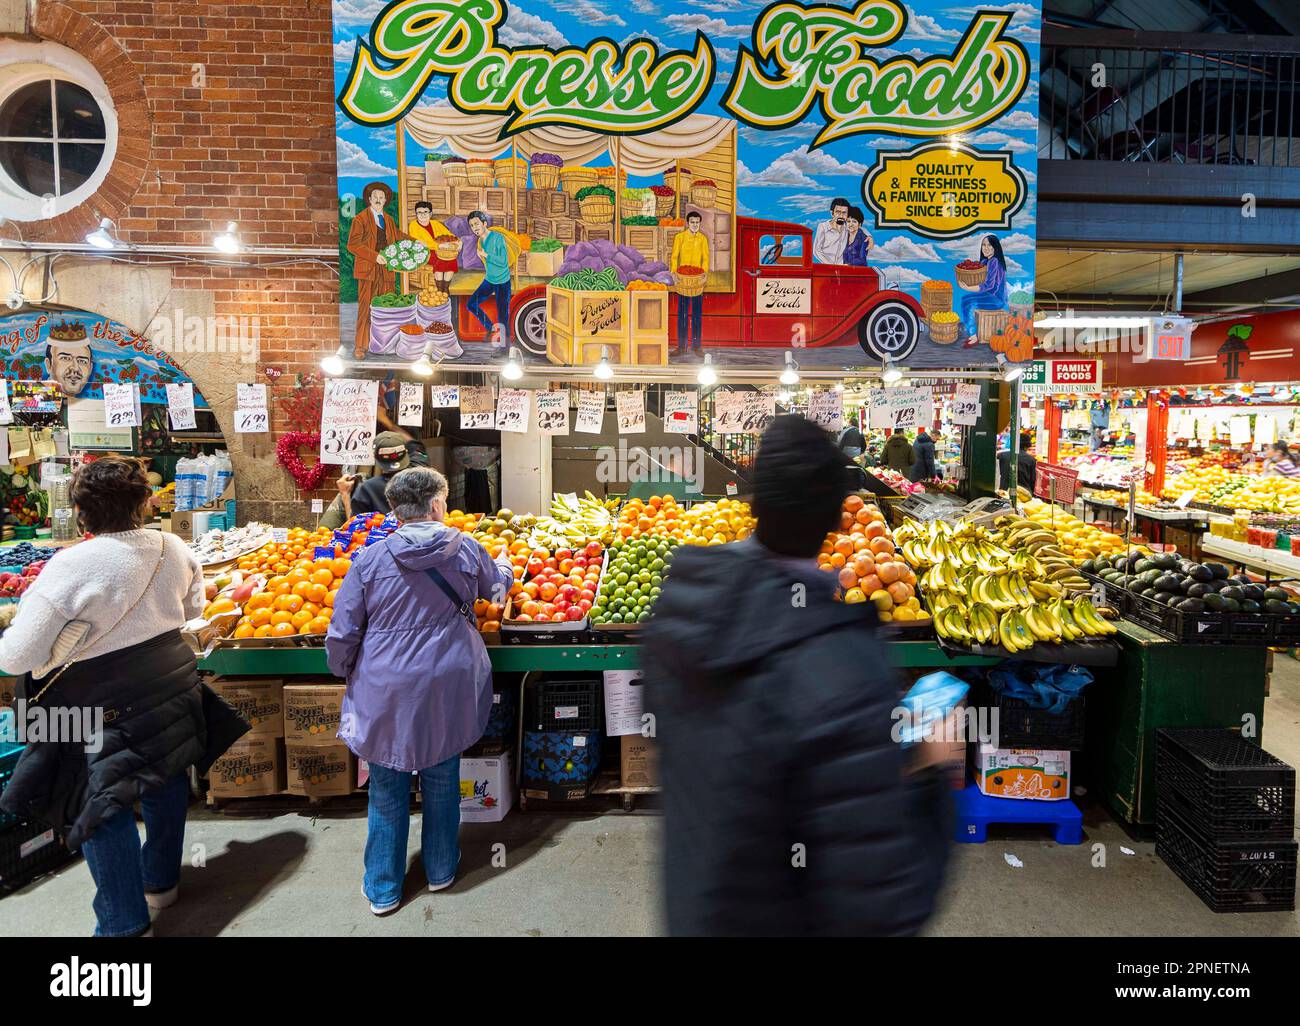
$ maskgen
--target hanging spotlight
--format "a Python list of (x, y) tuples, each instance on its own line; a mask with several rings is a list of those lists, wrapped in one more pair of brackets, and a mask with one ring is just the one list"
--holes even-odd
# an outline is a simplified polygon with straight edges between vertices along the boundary
[(717, 374), (712, 362), (711, 354), (704, 354), (703, 362), (697, 374), (697, 381), (700, 385), (707, 386), (713, 385), (717, 383)]
[(1003, 354), (999, 354), (1000, 359), (999, 361), (1003, 367), (1002, 377), (1005, 382), (1014, 382), (1021, 378), (1025, 372), (1027, 366), (1023, 363), (1011, 363), (1005, 360)]
[(435, 366), (430, 359), (427, 352), (420, 356), (420, 358), (411, 365), (412, 372), (418, 376), (423, 377), (432, 377), (435, 371)]
[(607, 354), (607, 350), (602, 348), (602, 356), (600, 360), (593, 370), (593, 375), (597, 378), (603, 380), (610, 380), (613, 376), (613, 370), (608, 360)]
[(513, 381), (519, 379), (523, 376), (524, 370), (520, 358), (519, 350), (515, 347), (511, 347), (509, 351), (509, 356), (500, 373), (502, 378)]
[(882, 366), (881, 381), (886, 385), (895, 383), (901, 380), (904, 375), (904, 371), (895, 365), (891, 359), (886, 358)]
[(112, 233), (115, 226), (109, 218), (103, 218), (98, 228), (86, 235), (85, 241), (94, 247), (105, 250), (110, 250), (116, 247), (118, 241)]
[(227, 224), (226, 231), (216, 236), (213, 243), (215, 249), (225, 254), (237, 254), (242, 248), (236, 233), (237, 225), (232, 221)]
[(785, 366), (783, 371), (779, 378), (780, 383), (787, 386), (792, 386), (797, 384), (800, 379), (797, 368), (798, 364), (794, 361), (792, 352), (788, 351), (785, 354)]
[(335, 353), (328, 355), (321, 360), (321, 367), (324, 372), (331, 376), (339, 376), (343, 374), (345, 370), (343, 358), (347, 353), (346, 345), (340, 345), (338, 349)]

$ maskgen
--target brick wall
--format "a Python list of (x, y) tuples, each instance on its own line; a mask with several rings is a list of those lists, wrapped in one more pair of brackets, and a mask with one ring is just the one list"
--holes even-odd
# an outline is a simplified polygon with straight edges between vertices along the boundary
[[(79, 241), (101, 215), (113, 218), (123, 239), (136, 243), (204, 245), (234, 220), (245, 244), (337, 247), (337, 232), (331, 20), (328, 0), (299, 0), (295, 3), (143, 2), (139, 0), (37, 0), (32, 33), (75, 49), (93, 62), (112, 92), (120, 123), (118, 156), (112, 173), (92, 200), (54, 220), (14, 226), (26, 241)], [(225, 268), (199, 264), (170, 267), (171, 288), (192, 307), (196, 298), (217, 317), (256, 317), (261, 356), (256, 366), (231, 359), (227, 368), (208, 359), (198, 382), (224, 376), (230, 387), (211, 399), (220, 414), (233, 392), (233, 380), (266, 381), (265, 365), (286, 371), (271, 390), (278, 397), (291, 390), (295, 373), (316, 369), (322, 353), (337, 346), (337, 276), (322, 265), (272, 266), (279, 261), (264, 257), (251, 266)], [(236, 460), (236, 484), (244, 515), (288, 521), (307, 516), (288, 475), (274, 465), (273, 438), (232, 437), (229, 414), (221, 417)], [(103, 264), (64, 257), (58, 273), (79, 278), (83, 295)], [(273, 431), (285, 427), (272, 399)], [(125, 321), (138, 331), (148, 326)]]

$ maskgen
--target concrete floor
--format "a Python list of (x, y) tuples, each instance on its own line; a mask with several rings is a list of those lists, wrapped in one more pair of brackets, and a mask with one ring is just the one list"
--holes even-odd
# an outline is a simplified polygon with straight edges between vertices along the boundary
[[(260, 819), (228, 817), (195, 808), (186, 833), (191, 853), (204, 855), (202, 867), (183, 870), (181, 901), (155, 921), (158, 936), (643, 935), (662, 932), (657, 894), (659, 817), (649, 811), (586, 816), (511, 813), (501, 824), (469, 824), (462, 830), (463, 872), (451, 890), (429, 895), (415, 853), (418, 830), (412, 833), (412, 859), (405, 903), (398, 912), (381, 920), (370, 915), (359, 893), (365, 813), (290, 814)], [(1084, 797), (1085, 844), (1062, 847), (1045, 840), (1039, 828), (991, 829), (988, 844), (956, 846), (941, 908), (928, 927), (931, 934), (1025, 936), (1075, 935), (1300, 936), (1297, 913), (1215, 915), (1155, 855), (1153, 841), (1133, 841), (1100, 806)], [(83, 861), (0, 901), (0, 931), (9, 936), (85, 935), (92, 931), (91, 884)], [(1264, 746), (1293, 766), (1300, 766), (1300, 662), (1278, 655), (1264, 722)], [(504, 844), (505, 866), (493, 866), (493, 848)], [(1104, 845), (1105, 866), (1095, 866), (1097, 844)], [(1004, 859), (1009, 852), (1024, 864), (1017, 870)]]

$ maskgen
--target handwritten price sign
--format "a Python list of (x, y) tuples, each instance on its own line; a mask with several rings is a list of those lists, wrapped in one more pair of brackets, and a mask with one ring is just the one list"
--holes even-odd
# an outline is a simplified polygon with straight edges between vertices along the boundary
[(105, 382), (103, 386), (105, 425), (110, 428), (140, 427), (139, 403), (137, 387), (134, 383), (121, 383)]
[(929, 388), (909, 388), (874, 389), (870, 391), (870, 405), (869, 424), (870, 428), (896, 429), (911, 429), (930, 424), (933, 418), (933, 397)]
[(727, 392), (715, 394), (714, 430), (723, 434), (761, 434), (775, 417), (775, 396), (771, 394)]
[(672, 433), (696, 433), (698, 429), (698, 401), (696, 392), (685, 391), (665, 392), (664, 399), (664, 426), (666, 431)]
[(320, 461), (327, 464), (342, 465), (348, 464), (369, 465), (373, 464), (373, 443), (378, 394), (378, 380), (340, 379), (326, 380), (322, 411)]
[(951, 404), (952, 418), (955, 425), (972, 426), (977, 423), (980, 413), (980, 386), (976, 384), (958, 384)]
[(528, 390), (502, 388), (499, 394), (496, 410), (496, 430), (523, 433), (528, 431), (530, 417), (532, 392)]
[(259, 383), (237, 383), (237, 402), (235, 414), (235, 432), (240, 433), (255, 433), (269, 431), (269, 416), (267, 408), (267, 400), (266, 385)]
[(459, 400), (460, 410), (460, 425), (462, 429), (494, 429), (495, 409), (493, 399), (493, 390), (491, 386), (465, 386), (460, 388)]
[(460, 386), (453, 385), (451, 386), (431, 386), (430, 403), (431, 408), (457, 408), (460, 404)]
[(578, 394), (577, 417), (575, 430), (580, 433), (589, 433), (598, 434), (602, 431), (606, 400), (604, 391), (583, 390)]
[(843, 394), (833, 390), (818, 390), (811, 393), (808, 418), (829, 432), (837, 433), (843, 428)]
[(640, 433), (645, 433), (645, 416), (644, 393), (641, 389), (620, 391), (616, 393), (616, 408), (619, 434)]
[(402, 426), (422, 427), (423, 423), (424, 399), (424, 387), (422, 383), (416, 382), (402, 382), (400, 386), (397, 423)]
[(189, 382), (182, 383), (167, 383), (166, 390), (168, 412), (172, 430), (178, 431), (197, 429), (193, 397), (193, 385)]
[(569, 394), (567, 390), (558, 391), (542, 391), (536, 393), (536, 403), (538, 428), (541, 433), (552, 435), (569, 435)]

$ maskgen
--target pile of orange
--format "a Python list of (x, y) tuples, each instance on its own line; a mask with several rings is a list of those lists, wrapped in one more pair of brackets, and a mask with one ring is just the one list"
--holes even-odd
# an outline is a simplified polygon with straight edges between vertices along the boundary
[(459, 510), (452, 510), (447, 513), (444, 519), (446, 525), (466, 533), (473, 532), (482, 515), (477, 513), (466, 513)]
[(326, 528), (308, 532), (301, 528), (291, 528), (287, 533), (287, 540), (282, 543), (272, 542), (238, 560), (237, 568), (248, 573), (261, 573), (269, 575), (284, 575), (301, 560), (313, 558), (315, 548), (329, 545), (332, 541), (332, 532)]
[(856, 494), (850, 494), (844, 501), (841, 514), (841, 530), (828, 535), (818, 556), (818, 565), (823, 571), (836, 574), (839, 586), (838, 596), (847, 604), (873, 602), (882, 620), (911, 621), (928, 618), (916, 594), (916, 575), (898, 554), (884, 516), (875, 504)]
[(322, 557), (312, 559), (304, 558), (298, 560), (283, 573), (271, 577), (262, 589), (248, 599), (233, 634), (235, 638), (287, 637), (302, 634), (324, 634), (328, 630), (336, 593), (351, 566), (351, 561), (345, 557)]
[(673, 496), (653, 496), (644, 501), (638, 498), (627, 500), (620, 512), (617, 530), (619, 538), (632, 539), (648, 536), (673, 539), (684, 544), (703, 545), (718, 545), (747, 538), (757, 524), (747, 503), (729, 498), (695, 504), (688, 509), (681, 506)]

